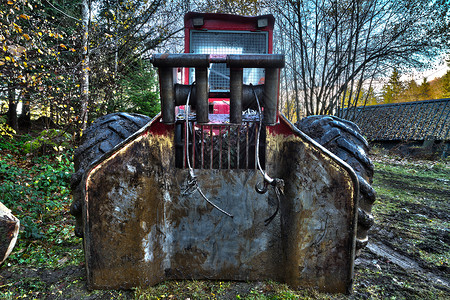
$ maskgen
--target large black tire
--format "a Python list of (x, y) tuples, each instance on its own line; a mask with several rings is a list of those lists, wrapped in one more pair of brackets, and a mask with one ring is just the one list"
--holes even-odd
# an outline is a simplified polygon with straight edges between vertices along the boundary
[(72, 176), (71, 180), (72, 194), (73, 198), (70, 213), (76, 218), (75, 235), (79, 237), (83, 237), (82, 216), (82, 187), (81, 180), (84, 173), (88, 170), (90, 165), (116, 146), (141, 128), (151, 120), (148, 116), (132, 113), (125, 113), (121, 112), (107, 115), (99, 118), (93, 122), (91, 126), (87, 128), (83, 134), (80, 145), (74, 152), (74, 164), (75, 172)]
[(352, 167), (358, 177), (360, 194), (359, 195), (358, 220), (357, 224), (356, 245), (357, 253), (368, 244), (368, 231), (374, 222), (371, 210), (376, 197), (376, 193), (372, 186), (374, 168), (372, 163), (368, 156), (369, 146), (366, 140), (361, 134), (357, 125), (349, 121), (333, 116), (311, 116), (303, 119), (295, 125), (302, 131)]

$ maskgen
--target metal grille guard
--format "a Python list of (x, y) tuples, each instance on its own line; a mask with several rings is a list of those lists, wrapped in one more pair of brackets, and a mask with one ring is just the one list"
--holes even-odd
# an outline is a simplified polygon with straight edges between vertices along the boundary
[(195, 68), (195, 89), (192, 90), (192, 99), (191, 104), (196, 108), (196, 119), (197, 123), (204, 124), (209, 122), (209, 115), (208, 100), (209, 96), (208, 79), (208, 73), (207, 69), (211, 63), (225, 63), (230, 70), (230, 122), (234, 124), (241, 124), (242, 118), (243, 105), (248, 107), (254, 96), (252, 91), (253, 87), (243, 85), (243, 68), (265, 68), (265, 83), (262, 87), (254, 88), (260, 95), (261, 101), (264, 108), (264, 121), (265, 125), (274, 125), (277, 121), (277, 113), (279, 78), (279, 69), (284, 67), (285, 63), (284, 56), (279, 54), (265, 54), (245, 55), (227, 54), (229, 55), (197, 54), (187, 54), (154, 54), (151, 59), (152, 64), (159, 69), (161, 102), (162, 119), (165, 124), (174, 124), (175, 120), (175, 105), (184, 105), (191, 86), (174, 84), (173, 73), (173, 68), (186, 67), (191, 67)]

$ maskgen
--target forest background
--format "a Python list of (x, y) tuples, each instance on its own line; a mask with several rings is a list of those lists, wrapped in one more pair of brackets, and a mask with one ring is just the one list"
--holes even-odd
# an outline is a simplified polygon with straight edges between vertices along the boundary
[(294, 122), (306, 115), (319, 114), (337, 114), (346, 107), (450, 97), (450, 70), (444, 76), (428, 82), (425, 77), (422, 82), (400, 80), (400, 76), (413, 68), (423, 70), (446, 59), (450, 46), (450, 9), (446, 0), (413, 0), (391, 1), (380, 0), (318, 1), (245, 1), (209, 0), (199, 1), (75, 0), (4, 0), (0, 5), (0, 127), (3, 133), (17, 131), (19, 127), (29, 131), (32, 120), (40, 119), (47, 126), (59, 127), (77, 137), (95, 118), (116, 111), (136, 112), (152, 116), (159, 112), (158, 78), (149, 61), (151, 54), (157, 52), (183, 52), (183, 16), (187, 11), (220, 12), (248, 15), (271, 13), (276, 16), (275, 52), (286, 54), (287, 66), (281, 74), (281, 107), (286, 116)]

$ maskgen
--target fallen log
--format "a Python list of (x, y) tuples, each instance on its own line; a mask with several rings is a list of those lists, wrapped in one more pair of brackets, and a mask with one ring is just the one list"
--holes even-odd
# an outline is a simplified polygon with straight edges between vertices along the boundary
[(3, 263), (10, 254), (14, 248), (18, 235), (20, 226), (20, 222), (11, 212), (7, 207), (0, 202), (0, 264)]

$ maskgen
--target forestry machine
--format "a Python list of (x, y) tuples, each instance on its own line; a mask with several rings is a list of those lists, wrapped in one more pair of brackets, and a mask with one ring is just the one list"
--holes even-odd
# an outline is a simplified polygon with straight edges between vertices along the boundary
[(294, 288), (310, 287), (329, 292), (349, 292), (351, 288), (355, 253), (366, 241), (367, 230), (371, 223), (370, 208), (374, 198), (370, 185), (373, 168), (365, 155), (367, 144), (353, 123), (330, 116), (316, 116), (303, 119), (295, 126), (279, 112), (279, 85), (280, 71), (285, 65), (284, 55), (273, 53), (274, 16), (247, 17), (234, 15), (190, 12), (185, 17), (185, 54), (153, 54), (151, 61), (159, 71), (161, 113), (152, 119), (138, 114), (116, 113), (99, 118), (83, 133), (84, 140), (75, 153), (72, 214), (77, 218), (76, 234), (83, 237), (89, 288), (126, 288), (153, 284), (172, 279), (249, 280), (274, 280), (285, 282)]

